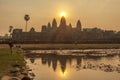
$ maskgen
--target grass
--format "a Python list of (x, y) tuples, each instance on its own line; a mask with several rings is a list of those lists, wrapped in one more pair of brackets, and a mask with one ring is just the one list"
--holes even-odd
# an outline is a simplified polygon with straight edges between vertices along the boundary
[(4, 75), (9, 75), (9, 72), (12, 68), (13, 70), (13, 65), (18, 64), (22, 66), (24, 66), (25, 65), (24, 60), (24, 58), (22, 54), (18, 54), (17, 51), (19, 49), (14, 49), (13, 54), (11, 54), (9, 48), (0, 48), (0, 78)]
[(120, 49), (120, 44), (21, 44), (22, 48), (25, 49)]

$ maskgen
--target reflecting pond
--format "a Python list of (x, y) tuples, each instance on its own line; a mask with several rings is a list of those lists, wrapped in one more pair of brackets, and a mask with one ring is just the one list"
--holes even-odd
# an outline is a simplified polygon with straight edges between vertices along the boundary
[(39, 52), (41, 52), (41, 50), (38, 51), (36, 51), (37, 53), (34, 51), (31, 52), (35, 52), (34, 53), (27, 55), (26, 54), (26, 58), (27, 64), (35, 75), (34, 80), (119, 80), (120, 78), (120, 55), (104, 56), (97, 57), (87, 56), (69, 55), (60, 55), (52, 54), (38, 53)]

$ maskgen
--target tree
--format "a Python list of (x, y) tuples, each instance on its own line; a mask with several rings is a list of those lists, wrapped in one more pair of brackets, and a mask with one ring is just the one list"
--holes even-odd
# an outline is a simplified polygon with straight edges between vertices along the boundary
[(27, 13), (24, 17), (25, 21), (26, 21), (26, 25), (25, 30), (27, 33), (27, 22), (28, 22), (30, 18), (28, 14)]
[(11, 39), (12, 35), (13, 26), (9, 26), (9, 28), (10, 37)]

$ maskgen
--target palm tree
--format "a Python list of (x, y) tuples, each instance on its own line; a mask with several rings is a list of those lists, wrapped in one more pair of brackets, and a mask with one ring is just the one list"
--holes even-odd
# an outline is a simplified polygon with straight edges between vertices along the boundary
[(26, 26), (25, 29), (27, 33), (27, 20), (28, 22), (30, 18), (28, 14), (27, 13), (24, 17), (24, 18), (26, 22)]
[(9, 26), (9, 28), (10, 37), (11, 39), (12, 35), (13, 26)]

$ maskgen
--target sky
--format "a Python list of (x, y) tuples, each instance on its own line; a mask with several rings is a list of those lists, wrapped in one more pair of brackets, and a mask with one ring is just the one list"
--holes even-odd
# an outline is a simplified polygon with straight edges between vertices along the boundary
[(83, 29), (84, 28), (90, 28), (97, 27), (103, 29), (109, 30), (113, 30), (120, 31), (120, 0), (0, 0), (0, 35), (4, 35), (4, 34), (8, 33), (9, 27), (9, 26), (13, 26), (15, 28), (23, 28), (21, 29), (25, 30), (25, 23), (24, 16), (25, 14), (29, 14), (30, 15), (30, 19), (28, 23), (28, 28), (29, 30), (32, 26), (33, 27), (37, 30), (35, 31), (39, 31), (41, 30), (41, 26), (44, 25), (48, 24), (48, 22), (52, 22), (53, 18), (56, 18), (59, 26), (60, 18), (60, 14), (62, 11), (66, 12), (67, 16), (66, 15), (67, 24), (71, 23), (74, 28), (78, 19), (81, 21)]

